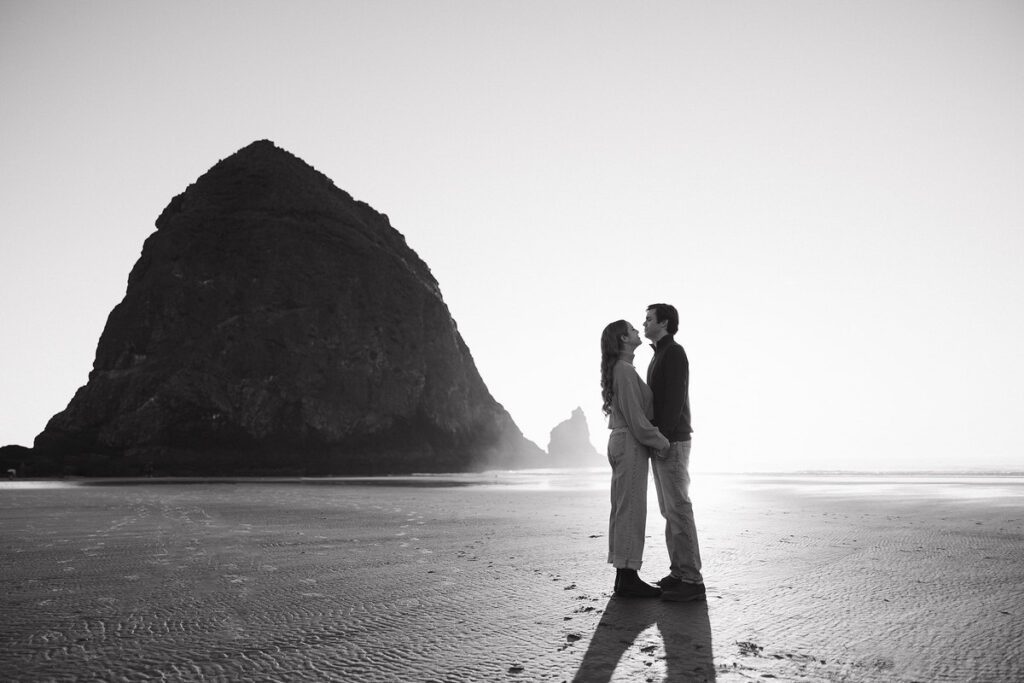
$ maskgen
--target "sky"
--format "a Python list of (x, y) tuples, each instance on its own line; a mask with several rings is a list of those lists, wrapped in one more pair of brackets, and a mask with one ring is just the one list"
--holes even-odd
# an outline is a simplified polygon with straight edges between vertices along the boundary
[[(648, 303), (672, 302), (682, 314), (678, 336), (690, 359), (694, 471), (1024, 469), (1024, 114), (1024, 3), (986, 0), (713, 2), (489, 1), (190, 2), (0, 0), (0, 444), (28, 444), (88, 379), (99, 336), (163, 207), (213, 165), (256, 139), (272, 139), (384, 214), (429, 265), (486, 384), (528, 437), (546, 448), (551, 428), (582, 406), (596, 447), (603, 453), (608, 433), (600, 411), (599, 338), (606, 323), (625, 318), (639, 328)], [(643, 376), (652, 352), (641, 346), (634, 363)]]

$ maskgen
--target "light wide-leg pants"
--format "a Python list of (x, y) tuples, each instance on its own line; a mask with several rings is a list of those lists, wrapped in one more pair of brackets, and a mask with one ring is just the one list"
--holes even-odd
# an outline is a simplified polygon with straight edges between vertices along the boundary
[(645, 540), (649, 462), (648, 450), (635, 439), (625, 427), (612, 430), (608, 445), (608, 459), (612, 467), (611, 494), (611, 508), (609, 524), (609, 550), (608, 561), (616, 568), (641, 569)]
[(688, 583), (703, 583), (700, 555), (692, 504), (689, 493), (690, 482), (689, 465), (691, 441), (672, 442), (666, 458), (652, 458), (652, 465), (657, 495), (661, 512), (666, 521), (665, 535), (671, 575)]

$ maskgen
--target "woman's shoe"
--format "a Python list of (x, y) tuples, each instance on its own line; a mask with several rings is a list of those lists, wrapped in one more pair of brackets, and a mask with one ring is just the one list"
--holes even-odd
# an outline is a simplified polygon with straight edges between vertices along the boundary
[(646, 583), (639, 578), (636, 570), (630, 569), (617, 569), (614, 595), (618, 597), (653, 598), (659, 597), (662, 592), (660, 588)]

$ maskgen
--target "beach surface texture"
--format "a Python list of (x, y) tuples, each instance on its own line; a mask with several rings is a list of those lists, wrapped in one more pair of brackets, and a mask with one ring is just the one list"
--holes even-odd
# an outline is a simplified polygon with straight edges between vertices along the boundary
[[(707, 603), (612, 598), (613, 571), (607, 563), (608, 472), (597, 469), (348, 480), (65, 482), (11, 482), (0, 485), (0, 536), (3, 544), (0, 670), (5, 681), (152, 680), (193, 681), (1024, 681), (1024, 478), (1000, 476), (779, 476), (695, 475), (693, 493), (708, 591)], [(652, 582), (668, 572), (661, 526), (652, 485), (644, 578)]]

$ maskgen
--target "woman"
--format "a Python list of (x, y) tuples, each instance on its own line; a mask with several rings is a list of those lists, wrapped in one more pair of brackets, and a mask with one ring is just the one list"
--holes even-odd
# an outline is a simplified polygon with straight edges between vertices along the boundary
[(603, 331), (601, 341), (601, 384), (604, 414), (608, 416), (611, 433), (608, 446), (608, 456), (612, 469), (608, 562), (616, 568), (614, 595), (622, 597), (658, 597), (660, 589), (642, 581), (636, 571), (641, 568), (645, 539), (649, 455), (648, 448), (660, 453), (669, 447), (669, 442), (650, 421), (652, 414), (652, 393), (638, 375), (632, 364), (635, 350), (641, 343), (638, 331), (624, 319), (610, 324)]

